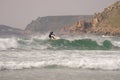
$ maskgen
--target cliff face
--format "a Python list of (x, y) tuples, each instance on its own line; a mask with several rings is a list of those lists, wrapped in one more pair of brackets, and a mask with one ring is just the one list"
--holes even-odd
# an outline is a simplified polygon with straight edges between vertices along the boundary
[(71, 34), (76, 33), (74, 34), (78, 33), (82, 33), (80, 34), (85, 33), (89, 33), (90, 30), (92, 25), (90, 21), (88, 20), (89, 21), (81, 20), (79, 21), (78, 21), (73, 25), (66, 27), (60, 30), (60, 34), (66, 34), (69, 33), (69, 34), (73, 33)]
[(73, 33), (92, 33), (104, 35), (115, 35), (120, 36), (120, 1), (117, 1), (117, 2), (107, 8), (105, 8), (103, 12), (99, 13), (97, 13), (93, 16), (89, 15), (70, 16), (54, 16), (40, 17), (33, 21), (29, 24), (27, 26), (25, 30), (25, 33), (29, 34), (40, 33), (46, 33), (52, 31), (56, 33), (62, 34)]
[(62, 32), (66, 31), (65, 32), (67, 31), (71, 33), (93, 33), (105, 35), (113, 35), (120, 36), (120, 1), (117, 2), (107, 8), (105, 8), (103, 12), (95, 14), (91, 20), (89, 21), (81, 20), (76, 22), (76, 24), (65, 28), (64, 31), (62, 29)]
[(40, 17), (33, 21), (29, 24), (27, 26), (25, 30), (27, 33), (45, 33), (51, 31), (56, 32), (56, 33), (62, 29), (60, 28), (65, 28), (66, 26), (70, 26), (74, 24), (76, 24), (74, 23), (80, 20), (87, 20), (91, 18), (93, 16), (89, 15), (82, 15), (80, 16), (54, 16)]
[(117, 2), (107, 8), (105, 8), (103, 12), (95, 14), (92, 20), (92, 26), (91, 31), (97, 33), (97, 34), (112, 35), (119, 35), (120, 37), (120, 1)]

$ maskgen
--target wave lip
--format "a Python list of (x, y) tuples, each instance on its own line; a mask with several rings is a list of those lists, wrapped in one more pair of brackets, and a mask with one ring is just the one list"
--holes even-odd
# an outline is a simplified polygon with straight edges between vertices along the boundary
[(106, 40), (102, 42), (103, 43), (99, 45), (97, 42), (98, 41), (94, 41), (91, 39), (80, 39), (72, 41), (61, 39), (59, 40), (51, 41), (50, 44), (51, 44), (53, 48), (58, 49), (67, 49), (74, 50), (72, 49), (83, 50), (108, 50), (113, 49), (114, 46), (110, 41)]
[(43, 50), (47, 49), (58, 50), (110, 50), (115, 49), (120, 50), (120, 42), (118, 41), (106, 40), (101, 41), (103, 42), (96, 41), (98, 40), (86, 39), (80, 39), (70, 40), (64, 39), (54, 40), (50, 40), (42, 37), (42, 40), (40, 36), (40, 40), (38, 37), (33, 37), (35, 38), (32, 38), (28, 40), (24, 39), (8, 38), (0, 38), (0, 50), (14, 49), (29, 50)]

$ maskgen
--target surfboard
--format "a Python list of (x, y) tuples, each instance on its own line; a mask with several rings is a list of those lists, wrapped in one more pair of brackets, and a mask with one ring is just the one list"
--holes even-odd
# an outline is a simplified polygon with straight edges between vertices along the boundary
[(55, 40), (61, 39), (60, 38), (60, 37), (52, 35), (51, 34), (52, 38), (50, 39)]

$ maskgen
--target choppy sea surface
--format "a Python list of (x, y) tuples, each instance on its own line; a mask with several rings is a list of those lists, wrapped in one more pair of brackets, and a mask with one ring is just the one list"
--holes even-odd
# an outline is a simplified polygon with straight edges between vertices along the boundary
[(35, 36), (29, 39), (25, 39), (12, 37), (13, 38), (0, 38), (0, 71), (7, 70), (18, 70), (36, 68), (34, 69), (47, 68), (65, 68), (80, 69), (99, 70), (120, 70), (120, 37), (104, 36), (81, 36), (71, 37), (65, 36), (58, 40), (49, 40), (46, 35), (41, 35), (43, 36)]

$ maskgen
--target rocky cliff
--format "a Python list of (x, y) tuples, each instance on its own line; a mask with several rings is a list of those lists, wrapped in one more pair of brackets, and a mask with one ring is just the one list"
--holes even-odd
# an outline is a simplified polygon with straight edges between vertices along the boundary
[(112, 35), (116, 35), (120, 36), (120, 1), (117, 1), (117, 2), (113, 4), (107, 8), (105, 8), (103, 12), (95, 14), (92, 20), (92, 26), (91, 31), (97, 33), (97, 34)]
[(65, 28), (67, 25), (67, 27), (72, 25), (76, 23), (74, 22), (77, 22), (79, 20), (86, 20), (86, 21), (92, 17), (91, 15), (79, 15), (77, 16), (54, 16), (40, 17), (33, 21), (29, 24), (27, 26), (25, 30), (27, 33), (33, 33), (31, 34), (36, 33), (45, 33), (51, 31), (53, 31), (57, 33), (57, 32), (63, 28)]
[(94, 18), (92, 18), (88, 21), (84, 20), (80, 20), (76, 22), (77, 23), (73, 25), (65, 28), (60, 30), (62, 31), (61, 32), (77, 33), (92, 33), (104, 35), (108, 35), (115, 36), (113, 35), (118, 36), (120, 36), (120, 1), (117, 1), (117, 2), (113, 4), (107, 8), (105, 8), (103, 12), (99, 13), (97, 13), (92, 17)]
[(78, 21), (74, 24), (75, 25), (67, 26), (64, 28), (60, 29), (59, 33), (60, 31), (60, 34), (69, 34), (67, 33), (71, 34), (75, 34), (73, 33), (77, 34), (76, 33), (80, 34), (89, 33), (92, 26), (91, 21), (87, 20), (89, 21), (81, 20), (79, 21)]

